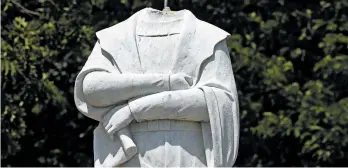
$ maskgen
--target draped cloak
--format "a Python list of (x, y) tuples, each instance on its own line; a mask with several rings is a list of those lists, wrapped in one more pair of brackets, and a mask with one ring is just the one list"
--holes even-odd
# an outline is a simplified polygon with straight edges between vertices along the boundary
[[(230, 35), (221, 29), (201, 20), (197, 19), (191, 12), (187, 10), (185, 15), (178, 45), (177, 45), (174, 62), (170, 68), (170, 73), (176, 73), (183, 72), (193, 77), (194, 81), (192, 87), (201, 89), (204, 93), (206, 103), (209, 115), (209, 122), (202, 122), (201, 124), (207, 164), (208, 167), (232, 167), (237, 157), (239, 138), (239, 112), (237, 92), (231, 64), (229, 58), (225, 60), (213, 57), (215, 49), (219, 43), (226, 47), (226, 40)], [(79, 111), (90, 118), (101, 121), (103, 115), (116, 106), (104, 107), (93, 107), (87, 103), (83, 93), (82, 84), (85, 76), (89, 73), (95, 71), (101, 71), (123, 73), (135, 73), (142, 74), (143, 72), (136, 43), (136, 39), (135, 30), (138, 18), (144, 10), (144, 9), (136, 13), (126, 20), (115, 25), (97, 32), (98, 41), (86, 63), (76, 78), (74, 94), (75, 103)], [(111, 141), (100, 123), (94, 131), (94, 154), (95, 166), (116, 166), (130, 159), (125, 154), (118, 140)]]

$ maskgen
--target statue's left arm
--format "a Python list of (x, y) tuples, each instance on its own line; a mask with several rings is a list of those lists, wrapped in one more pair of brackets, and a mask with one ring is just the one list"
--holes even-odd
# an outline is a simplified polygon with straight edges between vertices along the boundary
[(150, 95), (133, 100), (129, 101), (128, 104), (133, 115), (137, 121), (151, 120), (164, 119), (183, 120), (196, 121), (209, 121), (209, 117), (206, 103), (203, 91), (198, 88), (192, 88), (187, 90), (173, 91), (168, 91)]
[[(133, 100), (128, 103), (132, 113), (137, 121), (149, 120), (166, 119), (198, 121), (209, 121), (209, 117), (207, 104), (204, 91), (204, 88), (213, 88), (214, 90), (218, 90), (225, 94), (231, 101), (236, 101), (232, 98), (237, 96), (232, 69), (229, 53), (224, 40), (216, 45), (214, 55), (201, 64), (202, 70), (197, 84), (191, 88), (186, 90), (171, 91), (167, 91), (146, 96)], [(219, 97), (217, 97), (218, 101)]]

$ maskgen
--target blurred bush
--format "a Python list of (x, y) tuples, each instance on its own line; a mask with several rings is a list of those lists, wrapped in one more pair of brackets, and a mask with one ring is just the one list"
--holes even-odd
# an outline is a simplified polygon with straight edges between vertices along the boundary
[[(200, 19), (207, 21), (231, 33), (232, 37), (228, 42), (231, 53), (232, 62), (239, 93), (241, 116), (241, 129), (240, 148), (236, 166), (346, 166), (348, 159), (348, 17), (348, 0), (326, 1), (275, 0), (271, 1), (263, 0), (208, 0), (176, 1), (169, 1), (172, 10), (189, 9)], [(64, 1), (42, 0), (2, 0), (1, 62), (2, 81), (1, 104), (1, 146), (1, 166), (93, 166), (93, 156), (92, 132), (97, 123), (77, 112), (73, 100), (73, 89), (75, 77), (86, 60), (96, 40), (95, 32), (124, 20), (146, 6), (161, 9), (164, 3), (159, 0), (146, 1), (142, 0), (80, 0)]]

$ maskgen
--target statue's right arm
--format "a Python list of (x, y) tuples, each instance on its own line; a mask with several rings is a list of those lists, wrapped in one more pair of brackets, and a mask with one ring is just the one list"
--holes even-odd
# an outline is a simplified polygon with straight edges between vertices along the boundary
[(190, 77), (185, 74), (159, 74), (149, 73), (145, 74), (127, 73), (121, 73), (118, 68), (111, 55), (103, 53), (99, 43), (96, 44), (85, 65), (79, 74), (77, 79), (81, 80), (79, 87), (81, 87), (86, 103), (96, 107), (104, 107), (114, 105), (133, 98), (161, 92), (165, 91), (186, 89), (190, 87)]
[(91, 118), (100, 121), (103, 115), (112, 109), (115, 105), (119, 104), (120, 101), (127, 100), (132, 97), (144, 94), (148, 94), (160, 92), (164, 90), (168, 90), (168, 81), (169, 75), (144, 74), (121, 74), (118, 69), (112, 61), (112, 58), (102, 54), (100, 45), (97, 41), (90, 55), (81, 70), (76, 77), (74, 91), (74, 96), (75, 104), (79, 111)]
[[(103, 56), (100, 45), (97, 41), (88, 59), (82, 69), (78, 74), (75, 81), (74, 96), (75, 103), (79, 111), (91, 118), (99, 121), (103, 115), (116, 105), (125, 102), (130, 99), (136, 97), (157, 93), (170, 90), (176, 90), (185, 89), (190, 87), (187, 81), (187, 76), (180, 74), (122, 74), (114, 64), (111, 58), (104, 54)], [(171, 88), (168, 86), (174, 86)]]
[(79, 90), (83, 92), (84, 98), (87, 103), (93, 106), (98, 107), (104, 107), (116, 104), (134, 97), (142, 96), (169, 90), (169, 74), (137, 74), (121, 73), (111, 55), (103, 53), (99, 42), (97, 42), (94, 47), (91, 53), (81, 71), (77, 76), (77, 80), (80, 83), (77, 86)]

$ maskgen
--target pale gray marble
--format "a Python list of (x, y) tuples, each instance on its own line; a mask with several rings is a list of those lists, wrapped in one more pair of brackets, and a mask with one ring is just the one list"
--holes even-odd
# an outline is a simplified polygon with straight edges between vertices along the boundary
[[(99, 121), (99, 125), (94, 131), (94, 154), (95, 166), (112, 167), (116, 166), (149, 167), (216, 167), (221, 166), (228, 167), (233, 166), (237, 156), (239, 137), (239, 113), (237, 92), (226, 40), (228, 33), (210, 24), (197, 19), (190, 11), (186, 10), (174, 12), (165, 12), (146, 7), (121, 23), (97, 32), (98, 41), (86, 63), (77, 77), (75, 85), (75, 102), (79, 111), (88, 117)], [(126, 146), (134, 147), (125, 153)]]

